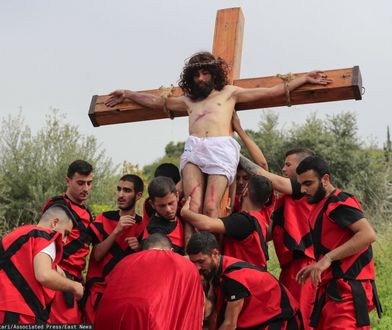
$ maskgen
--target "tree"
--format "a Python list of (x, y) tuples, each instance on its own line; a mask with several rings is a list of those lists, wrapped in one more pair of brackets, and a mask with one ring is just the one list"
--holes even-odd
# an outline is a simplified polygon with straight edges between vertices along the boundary
[(24, 119), (20, 113), (16, 116), (3, 119), (1, 125), (0, 154), (0, 165), (2, 176), (0, 182), (0, 192), (3, 192), (0, 201), (2, 223), (9, 229), (24, 223), (31, 223), (35, 221), (45, 201), (52, 196), (65, 192), (65, 177), (68, 166), (74, 159), (83, 159), (91, 163), (94, 168), (94, 185), (93, 192), (89, 200), (90, 204), (106, 202), (113, 199), (113, 188), (116, 184), (113, 178), (115, 169), (110, 158), (106, 157), (104, 151), (93, 136), (85, 136), (80, 133), (77, 126), (65, 122), (65, 116), (60, 114), (56, 109), (46, 117), (45, 126), (38, 131), (36, 135), (32, 134), (30, 128), (24, 123)]

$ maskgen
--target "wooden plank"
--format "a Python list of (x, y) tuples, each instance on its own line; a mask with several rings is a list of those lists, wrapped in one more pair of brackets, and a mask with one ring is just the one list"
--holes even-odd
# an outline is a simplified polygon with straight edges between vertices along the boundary
[[(291, 105), (335, 101), (352, 99), (361, 100), (362, 84), (361, 74), (358, 66), (351, 68), (325, 71), (329, 77), (333, 79), (333, 83), (326, 86), (316, 85), (305, 85), (291, 93)], [(94, 96), (92, 99), (89, 114), (91, 120), (94, 126), (104, 125), (160, 119), (164, 119), (168, 117), (163, 111), (147, 109), (140, 106), (133, 102), (128, 102), (109, 108), (104, 104), (109, 96)], [(257, 109), (287, 105), (286, 96), (271, 99), (237, 104), (236, 109), (241, 110)], [(260, 78), (242, 79), (233, 81), (235, 85), (246, 88), (257, 87), (271, 87), (282, 81), (276, 77), (262, 77)], [(187, 116), (187, 112), (174, 112), (175, 117), (180, 117)], [(173, 90), (173, 95), (181, 95), (181, 89), (177, 87)], [(159, 95), (159, 90), (142, 91), (143, 92)]]
[(240, 71), (242, 51), (242, 47), (244, 24), (244, 17), (241, 8), (231, 8), (227, 9), (217, 11), (212, 54), (216, 57), (222, 57), (227, 63), (230, 70), (228, 76), (230, 84), (235, 79), (239, 79), (240, 75)]

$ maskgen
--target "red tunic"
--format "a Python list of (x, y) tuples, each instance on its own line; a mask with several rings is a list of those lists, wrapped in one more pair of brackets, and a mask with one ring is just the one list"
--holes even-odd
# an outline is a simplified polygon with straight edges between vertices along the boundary
[(268, 254), (267, 239), (266, 237), (267, 233), (266, 223), (264, 215), (260, 212), (247, 212), (243, 211), (242, 214), (248, 217), (253, 221), (255, 230), (243, 240), (237, 240), (237, 239), (225, 236), (224, 239), (224, 255), (243, 260), (252, 264), (263, 268), (267, 267)]
[(298, 306), (296, 301), (291, 295), (270, 273), (261, 270), (250, 264), (234, 258), (222, 256), (221, 262), (217, 276), (219, 283), (216, 287), (217, 301), (217, 313), (218, 317), (224, 314), (225, 308), (225, 303), (221, 289), (221, 285), (226, 278), (234, 280), (244, 286), (249, 291), (249, 296), (244, 298), (244, 303), (237, 321), (237, 328), (259, 327), (263, 329), (273, 325), (277, 326), (277, 329), (285, 328), (289, 319), (293, 321), (289, 323), (295, 329), (299, 329), (300, 326), (296, 317), (298, 310)]
[(161, 233), (167, 236), (170, 240), (173, 246), (174, 251), (183, 255), (184, 255), (185, 242), (184, 237), (184, 231), (181, 219), (177, 216), (175, 217), (175, 221), (169, 221), (165, 219), (153, 215), (150, 220), (143, 235), (143, 240), (150, 236), (151, 234), (156, 233)]
[[(60, 263), (60, 267), (65, 271), (68, 278), (82, 282), (82, 272), (86, 266), (86, 258), (90, 251), (89, 246), (91, 242), (91, 238), (88, 230), (90, 223), (94, 220), (89, 210), (86, 206), (77, 204), (73, 202), (65, 195), (61, 195), (48, 200), (43, 209), (44, 211), (52, 203), (64, 202), (68, 204), (73, 212), (77, 222), (73, 229), (64, 246), (63, 258)], [(78, 307), (76, 299), (69, 293), (57, 292), (51, 307), (50, 318), (50, 323), (71, 323), (75, 324), (80, 323), (82, 319), (82, 315)]]
[[(361, 251), (349, 257), (333, 262), (329, 268), (321, 274), (321, 282), (312, 316), (312, 325), (318, 329), (332, 329), (332, 324), (339, 321), (342, 328), (363, 327), (369, 328), (369, 321), (368, 312), (376, 307), (381, 311), (376, 291), (374, 279), (375, 279), (374, 264), (371, 245)], [(320, 259), (327, 253), (348, 241), (354, 234), (347, 226), (363, 217), (361, 207), (355, 197), (337, 189), (317, 204), (310, 216), (310, 222), (316, 257)], [(335, 222), (337, 209), (341, 211), (347, 209), (357, 212), (353, 217), (346, 216)]]
[[(30, 225), (26, 225), (16, 229), (8, 235), (3, 238), (1, 242), (0, 261), (0, 281), (1, 285), (0, 296), (0, 311), (7, 311), (30, 316), (42, 322), (46, 321), (48, 317), (46, 306), (52, 301), (55, 292), (42, 286), (36, 279), (34, 272), (33, 261), (34, 257), (41, 251), (54, 241), (56, 245), (56, 258), (53, 263), (53, 268), (60, 261), (62, 254), (62, 238), (61, 234), (51, 230), (36, 226)], [(18, 287), (23, 291), (22, 295)], [(19, 322), (23, 322), (22, 318)]]
[(313, 205), (308, 203), (306, 197), (281, 194), (276, 202), (273, 220), (272, 236), (275, 249), (281, 268), (281, 272), (279, 278), (280, 282), (285, 286), (299, 303), (304, 323), (305, 330), (309, 329), (310, 318), (317, 288), (309, 281), (302, 285), (297, 282), (296, 277), (299, 270), (315, 262), (313, 246), (311, 238), (310, 227), (308, 219), (310, 212), (313, 208)]
[[(120, 261), (126, 256), (134, 252), (134, 251), (130, 249), (125, 239), (128, 237), (135, 237), (141, 239), (143, 234), (144, 226), (142, 219), (139, 215), (135, 215), (136, 224), (130, 227), (124, 228), (121, 233), (117, 236), (115, 241), (111, 248), (101, 261), (96, 261), (94, 257), (90, 258), (86, 281), (86, 289), (87, 297), (84, 313), (85, 311), (85, 321), (92, 324), (94, 321), (94, 314), (99, 302), (99, 300), (106, 286), (106, 277), (118, 263)], [(93, 223), (91, 223), (90, 227), (94, 237), (93, 244), (96, 245), (104, 241), (113, 231), (116, 227), (120, 218), (119, 211), (109, 211), (98, 215)]]
[(108, 278), (108, 284), (97, 311), (95, 319), (95, 330), (122, 330), (135, 329), (158, 330), (200, 330), (202, 326), (204, 297), (199, 274), (195, 266), (187, 259), (171, 251), (153, 250), (147, 250), (127, 256), (118, 264)]

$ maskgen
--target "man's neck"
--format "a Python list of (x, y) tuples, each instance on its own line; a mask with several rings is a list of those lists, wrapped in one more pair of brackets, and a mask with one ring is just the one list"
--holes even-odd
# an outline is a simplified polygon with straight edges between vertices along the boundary
[(131, 216), (135, 216), (136, 213), (135, 208), (134, 206), (133, 208), (128, 210), (124, 210), (120, 209), (119, 212), (120, 217), (123, 216), (129, 215)]
[(65, 194), (69, 200), (70, 199), (73, 203), (80, 205), (83, 205), (83, 207), (85, 203), (84, 203), (85, 201), (84, 200), (80, 201), (75, 199), (76, 198), (71, 197), (73, 196), (67, 192), (65, 192)]

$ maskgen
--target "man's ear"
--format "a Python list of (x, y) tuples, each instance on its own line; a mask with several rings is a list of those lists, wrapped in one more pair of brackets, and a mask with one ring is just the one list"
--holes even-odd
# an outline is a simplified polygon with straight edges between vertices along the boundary
[(155, 206), (153, 200), (150, 198), (148, 202), (149, 202), (150, 206), (155, 210)]
[(67, 186), (68, 187), (71, 181), (71, 177), (70, 179), (68, 176), (65, 178), (65, 182)]
[(140, 200), (141, 196), (142, 198), (143, 193), (142, 192), (138, 192), (136, 195), (136, 199), (137, 201)]
[(50, 228), (53, 229), (56, 227), (60, 220), (58, 219), (60, 218), (53, 218), (50, 222)]
[(329, 174), (324, 174), (322, 178), (321, 177), (322, 186), (325, 188), (328, 183), (330, 182), (330, 178)]

